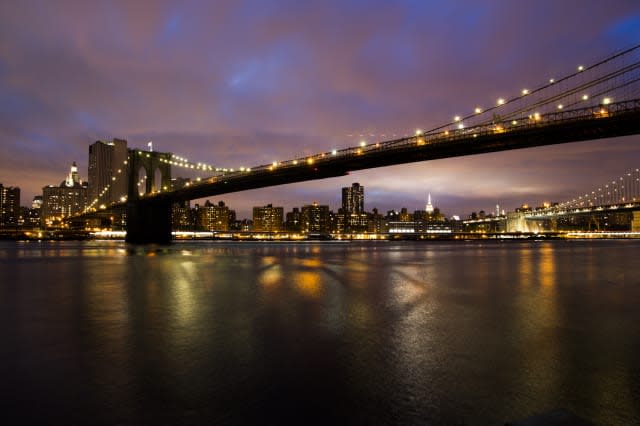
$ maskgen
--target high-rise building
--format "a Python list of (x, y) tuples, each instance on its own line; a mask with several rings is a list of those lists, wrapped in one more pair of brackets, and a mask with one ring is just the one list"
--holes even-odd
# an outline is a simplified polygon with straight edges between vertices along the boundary
[(287, 231), (294, 232), (301, 232), (302, 228), (301, 219), (301, 213), (299, 208), (294, 207), (291, 212), (286, 213), (285, 228)]
[(211, 231), (225, 231), (229, 230), (231, 219), (235, 221), (235, 212), (232, 212), (227, 205), (221, 200), (216, 206), (207, 200), (204, 206), (199, 207), (197, 211), (196, 221), (198, 230)]
[(330, 234), (330, 219), (329, 206), (325, 205), (319, 205), (317, 202), (310, 205), (303, 206), (301, 215), (302, 231), (306, 233), (319, 234)]
[[(127, 141), (120, 139), (114, 139), (111, 141), (97, 141), (89, 147), (88, 179), (90, 203), (99, 200), (98, 205), (107, 205), (113, 202), (120, 202), (121, 198), (127, 195), (127, 166), (126, 162), (128, 154), (127, 145)], [(125, 173), (117, 173), (120, 169)]]
[(337, 232), (342, 233), (365, 232), (368, 226), (368, 217), (364, 210), (364, 187), (357, 183), (353, 183), (351, 187), (342, 187), (342, 206), (337, 215)]
[(277, 232), (282, 230), (283, 224), (283, 207), (273, 207), (271, 203), (266, 206), (253, 208), (253, 230), (260, 232)]
[(342, 187), (342, 209), (344, 213), (364, 213), (364, 187), (357, 183), (353, 183), (351, 187)]
[(431, 195), (429, 192), (428, 197), (428, 199), (425, 210), (428, 214), (430, 214), (434, 212), (434, 208), (431, 202)]
[(53, 225), (60, 222), (64, 218), (78, 214), (83, 212), (88, 203), (88, 183), (81, 180), (79, 176), (76, 163), (74, 162), (71, 167), (68, 176), (58, 186), (50, 185), (43, 188), (42, 205), (40, 217), (43, 225)]
[(0, 225), (8, 225), (17, 224), (20, 216), (20, 187), (6, 187), (0, 184)]

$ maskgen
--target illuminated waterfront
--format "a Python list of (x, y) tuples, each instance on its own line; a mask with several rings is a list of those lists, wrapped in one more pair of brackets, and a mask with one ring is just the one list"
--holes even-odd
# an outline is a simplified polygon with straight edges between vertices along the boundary
[(3, 413), (25, 421), (107, 424), (212, 424), (271, 423), (498, 424), (562, 406), (599, 424), (638, 424), (640, 415), (636, 402), (640, 389), (640, 329), (640, 272), (636, 266), (639, 241), (467, 242), (418, 243), (414, 242), (321, 243), (177, 242), (168, 247), (137, 247), (118, 242), (0, 242), (0, 307), (3, 342), (0, 346), (0, 394)]

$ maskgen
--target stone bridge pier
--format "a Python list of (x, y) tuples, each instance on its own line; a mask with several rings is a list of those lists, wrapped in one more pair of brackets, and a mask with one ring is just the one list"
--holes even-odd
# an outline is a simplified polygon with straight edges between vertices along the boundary
[(140, 244), (170, 244), (172, 236), (172, 222), (171, 201), (169, 197), (163, 197), (161, 193), (171, 190), (171, 153), (135, 150), (129, 150), (126, 226), (126, 242)]

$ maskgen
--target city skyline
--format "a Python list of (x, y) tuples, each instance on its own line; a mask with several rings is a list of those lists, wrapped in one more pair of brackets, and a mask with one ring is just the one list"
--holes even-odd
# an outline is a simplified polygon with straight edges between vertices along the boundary
[[(88, 146), (100, 139), (126, 138), (132, 147), (145, 148), (151, 139), (155, 149), (230, 167), (252, 166), (369, 141), (384, 140), (448, 122), (452, 117), (519, 91), (628, 47), (640, 38), (640, 8), (633, 2), (618, 1), (615, 8), (595, 2), (582, 2), (579, 6), (541, 1), (534, 5), (516, 2), (396, 5), (349, 2), (341, 4), (276, 2), (242, 6), (221, 3), (216, 9), (118, 3), (80, 8), (73, 2), (1, 5), (0, 94), (2, 98), (0, 162), (0, 183), (21, 188), (23, 199), (30, 200), (46, 186), (60, 181), (59, 175), (74, 160), (86, 172)], [(345, 177), (225, 195), (224, 200), (242, 215), (254, 206), (271, 203), (290, 208), (315, 202), (332, 206), (340, 205), (338, 189), (359, 181), (369, 188), (365, 210), (420, 209), (429, 192), (441, 200), (437, 205), (450, 214), (463, 215), (499, 204), (509, 211), (524, 202), (562, 201), (632, 168), (640, 157), (639, 136), (441, 160), (357, 172)]]

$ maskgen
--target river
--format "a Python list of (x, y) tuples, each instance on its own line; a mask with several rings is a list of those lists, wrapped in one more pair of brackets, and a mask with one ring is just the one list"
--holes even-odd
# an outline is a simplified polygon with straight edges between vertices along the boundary
[(489, 242), (312, 242), (290, 243), (219, 242), (178, 242), (168, 246), (132, 246), (119, 241), (48, 242), (0, 242), (0, 412), (14, 424), (291, 424), (500, 424), (561, 407), (597, 424), (640, 424), (640, 295), (639, 240), (603, 241)]

